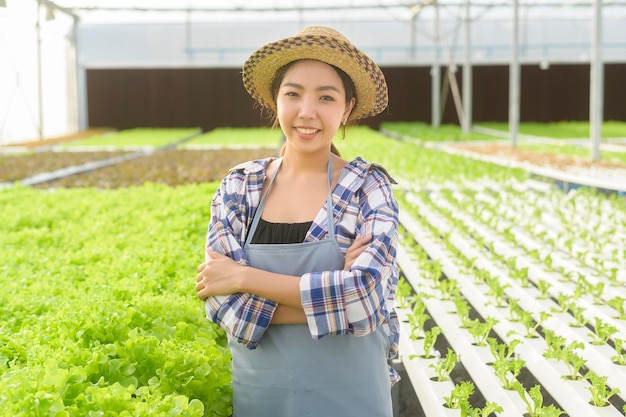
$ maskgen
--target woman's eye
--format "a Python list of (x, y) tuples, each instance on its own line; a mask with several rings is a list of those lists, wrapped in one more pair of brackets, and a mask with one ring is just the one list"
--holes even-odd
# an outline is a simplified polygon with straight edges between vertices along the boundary
[(334, 98), (331, 96), (323, 96), (322, 95), (321, 100), (326, 101), (334, 101)]

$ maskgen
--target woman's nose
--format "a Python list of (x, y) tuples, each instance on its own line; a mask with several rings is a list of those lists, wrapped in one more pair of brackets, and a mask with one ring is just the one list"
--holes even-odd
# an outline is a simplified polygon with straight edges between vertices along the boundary
[(316, 100), (312, 98), (307, 97), (303, 97), (300, 103), (299, 112), (299, 116), (303, 118), (314, 118), (316, 114)]

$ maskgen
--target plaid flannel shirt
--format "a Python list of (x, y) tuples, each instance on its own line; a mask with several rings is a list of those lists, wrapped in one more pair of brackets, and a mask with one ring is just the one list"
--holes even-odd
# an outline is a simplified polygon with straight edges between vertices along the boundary
[[(372, 238), (366, 251), (357, 258), (349, 271), (341, 270), (308, 273), (302, 276), (300, 282), (301, 301), (306, 315), (311, 336), (316, 339), (331, 335), (352, 334), (359, 336), (368, 334), (382, 326), (390, 341), (389, 360), (397, 355), (399, 334), (397, 317), (393, 306), (398, 277), (398, 269), (395, 260), (397, 240), (398, 206), (391, 187), (393, 180), (381, 166), (356, 158), (343, 169), (332, 195), (334, 224), (336, 238), (344, 255), (357, 235), (370, 234)], [(267, 166), (274, 158), (243, 163), (232, 169), (222, 182), (213, 198), (206, 247), (224, 254), (244, 265), (248, 264), (243, 248), (247, 232), (259, 203)], [(277, 306), (275, 302), (252, 294), (238, 293), (228, 296), (209, 297), (206, 301), (206, 316), (248, 348), (253, 349), (260, 343)], [(305, 238), (306, 242), (328, 239), (326, 209), (322, 209), (314, 221)], [(397, 374), (390, 368), (392, 383), (398, 380)]]

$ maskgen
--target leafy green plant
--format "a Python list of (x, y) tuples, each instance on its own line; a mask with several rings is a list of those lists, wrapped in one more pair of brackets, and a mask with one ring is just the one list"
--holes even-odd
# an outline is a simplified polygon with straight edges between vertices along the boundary
[(622, 365), (626, 365), (626, 339), (615, 339), (614, 344), (615, 342), (615, 345), (616, 355), (611, 358), (612, 361), (617, 364)]
[(469, 402), (469, 399), (474, 392), (475, 388), (474, 384), (472, 382), (464, 380), (457, 384), (448, 397), (444, 397), (445, 405), (447, 408), (454, 409), (460, 409), (463, 403)]
[(408, 317), (409, 322), (409, 326), (411, 333), (409, 337), (414, 340), (418, 339), (420, 337), (420, 333), (423, 331), (426, 321), (430, 319), (430, 315), (426, 313), (426, 306), (421, 298), (415, 298), (414, 301), (412, 313)]
[(613, 334), (617, 333), (618, 329), (614, 326), (604, 321), (600, 317), (595, 317), (594, 332), (588, 334), (592, 340), (591, 343), (595, 345), (602, 345), (606, 343), (610, 338)]
[(575, 350), (584, 348), (584, 344), (579, 341), (574, 341), (569, 344), (559, 337), (555, 337), (550, 340), (549, 349), (543, 353), (546, 358), (552, 358), (563, 362), (568, 367), (569, 375), (563, 377), (573, 380), (577, 380), (581, 378), (579, 371), (586, 365), (586, 360), (578, 355)]
[(398, 304), (398, 308), (409, 308), (410, 304), (409, 300), (412, 295), (413, 291), (412, 287), (404, 277), (400, 277), (398, 281), (395, 298)]
[(607, 301), (607, 304), (617, 311), (617, 318), (621, 320), (626, 320), (626, 312), (625, 303), (626, 299), (622, 297), (618, 296), (615, 297)]
[(453, 300), (456, 308), (457, 317), (458, 317), (461, 323), (461, 327), (466, 329), (469, 327), (471, 319), (470, 318), (470, 306), (468, 302), (464, 298), (460, 296), (456, 296)]
[(434, 369), (436, 373), (437, 377), (436, 378), (439, 382), (448, 380), (451, 373), (458, 362), (458, 356), (452, 349), (448, 348), (445, 357), (440, 359), (436, 362), (434, 364), (430, 364), (429, 367)]
[(487, 417), (494, 413), (498, 413), (503, 411), (502, 406), (488, 400), (483, 408), (477, 408), (473, 406), (470, 402), (461, 402), (461, 417)]
[(606, 384), (608, 377), (604, 376), (600, 377), (594, 372), (590, 370), (585, 374), (585, 378), (588, 380), (591, 385), (587, 388), (590, 392), (592, 396), (591, 403), (596, 406), (601, 407), (609, 405), (609, 399), (614, 395), (620, 393), (619, 388), (610, 389)]
[(605, 283), (603, 282), (599, 282), (594, 285), (595, 284), (591, 284), (588, 286), (588, 290), (591, 295), (593, 299), (594, 304), (595, 304), (599, 305), (604, 303), (603, 302), (602, 296), (604, 291)]
[(573, 327), (582, 327), (584, 326), (589, 322), (585, 315), (586, 309), (583, 307), (573, 302), (569, 307), (570, 312), (574, 318), (574, 320), (568, 324)]
[(499, 278), (490, 275), (486, 277), (486, 283), (489, 287), (487, 294), (493, 297), (495, 301), (496, 307), (501, 307), (506, 299), (506, 289), (510, 287), (509, 283), (503, 284), (501, 283)]
[(449, 300), (456, 296), (460, 294), (460, 290), (458, 286), (458, 282), (453, 279), (443, 279), (438, 282), (436, 287), (441, 293), (441, 298), (444, 300)]
[(557, 302), (559, 306), (559, 308), (552, 308), (552, 311), (559, 312), (566, 312), (568, 311), (573, 300), (573, 296), (570, 294), (563, 293), (559, 293), (557, 296)]
[(512, 387), (518, 394), (522, 400), (526, 405), (526, 410), (528, 413), (529, 417), (558, 417), (566, 413), (553, 405), (545, 406), (543, 404), (543, 396), (541, 393), (541, 387), (538, 385), (533, 386), (528, 392), (528, 398), (526, 391), (520, 382), (514, 382)]
[(491, 317), (487, 317), (484, 322), (478, 319), (470, 320), (468, 331), (473, 336), (474, 342), (477, 346), (485, 346), (488, 337), (493, 327), (497, 322), (497, 320)]
[(538, 300), (539, 299), (540, 299), (544, 300), (548, 298), (549, 288), (550, 290), (551, 285), (548, 281), (544, 279), (541, 279), (537, 281), (537, 288), (539, 292)]
[(424, 358), (430, 358), (435, 357), (431, 353), (436, 343), (438, 336), (442, 333), (442, 329), (438, 326), (434, 326), (429, 330), (425, 332), (424, 337), (423, 344)]
[(522, 320), (524, 311), (519, 304), (519, 300), (515, 298), (510, 298), (508, 299), (509, 311), (509, 320), (513, 322), (519, 322)]
[(524, 326), (526, 332), (524, 337), (531, 338), (537, 337), (537, 330), (542, 323), (546, 320), (551, 317), (551, 313), (547, 311), (541, 311), (539, 314), (539, 321), (535, 322), (535, 321), (531, 313), (524, 310), (520, 312), (520, 321)]
[[(232, 412), (231, 359), (224, 332), (204, 317), (202, 304), (194, 296), (190, 278), (195, 276), (195, 266), (203, 259), (202, 250), (210, 211), (206, 198), (215, 192), (217, 184), (188, 185), (174, 188), (155, 184), (147, 184), (141, 187), (113, 190), (79, 189), (58, 189), (51, 193), (19, 186), (0, 191), (1, 220), (0, 225), (0, 266), (0, 280), (3, 290), (0, 295), (0, 414), (9, 416), (28, 415), (64, 416), (71, 415), (100, 415), (104, 409), (112, 415), (134, 415), (228, 416)], [(33, 291), (31, 278), (45, 283), (45, 291)], [(33, 271), (32, 259), (37, 259), (38, 267)]]
[(517, 379), (517, 377), (525, 365), (525, 361), (514, 357), (514, 348), (522, 342), (517, 339), (512, 340), (509, 344), (503, 343), (499, 343), (497, 339), (493, 338), (488, 338), (490, 350), (494, 358), (493, 366), (495, 375), (499, 378), (501, 385), (506, 389), (513, 389), (512, 385)]

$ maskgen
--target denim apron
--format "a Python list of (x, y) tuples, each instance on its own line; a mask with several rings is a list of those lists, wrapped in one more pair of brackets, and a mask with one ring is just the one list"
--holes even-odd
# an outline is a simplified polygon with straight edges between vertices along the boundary
[[(228, 340), (233, 359), (232, 370), (234, 396), (233, 417), (301, 417), (305, 416), (326, 417), (370, 417), (379, 416), (390, 417), (392, 412), (387, 355), (389, 340), (381, 327), (367, 336), (357, 337), (350, 334), (342, 335), (328, 335), (319, 340), (313, 340), (307, 324), (269, 325), (257, 349), (250, 350), (233, 340)], [(330, 187), (332, 180), (332, 157), (328, 169), (329, 192), (326, 207), (329, 235), (328, 240), (290, 244), (250, 244), (251, 239), (255, 232), (273, 181), (282, 161), (272, 176), (267, 190), (256, 212), (244, 246), (251, 267), (278, 273), (302, 277), (304, 273), (343, 269), (345, 259), (335, 238), (332, 214), (332, 198)]]

